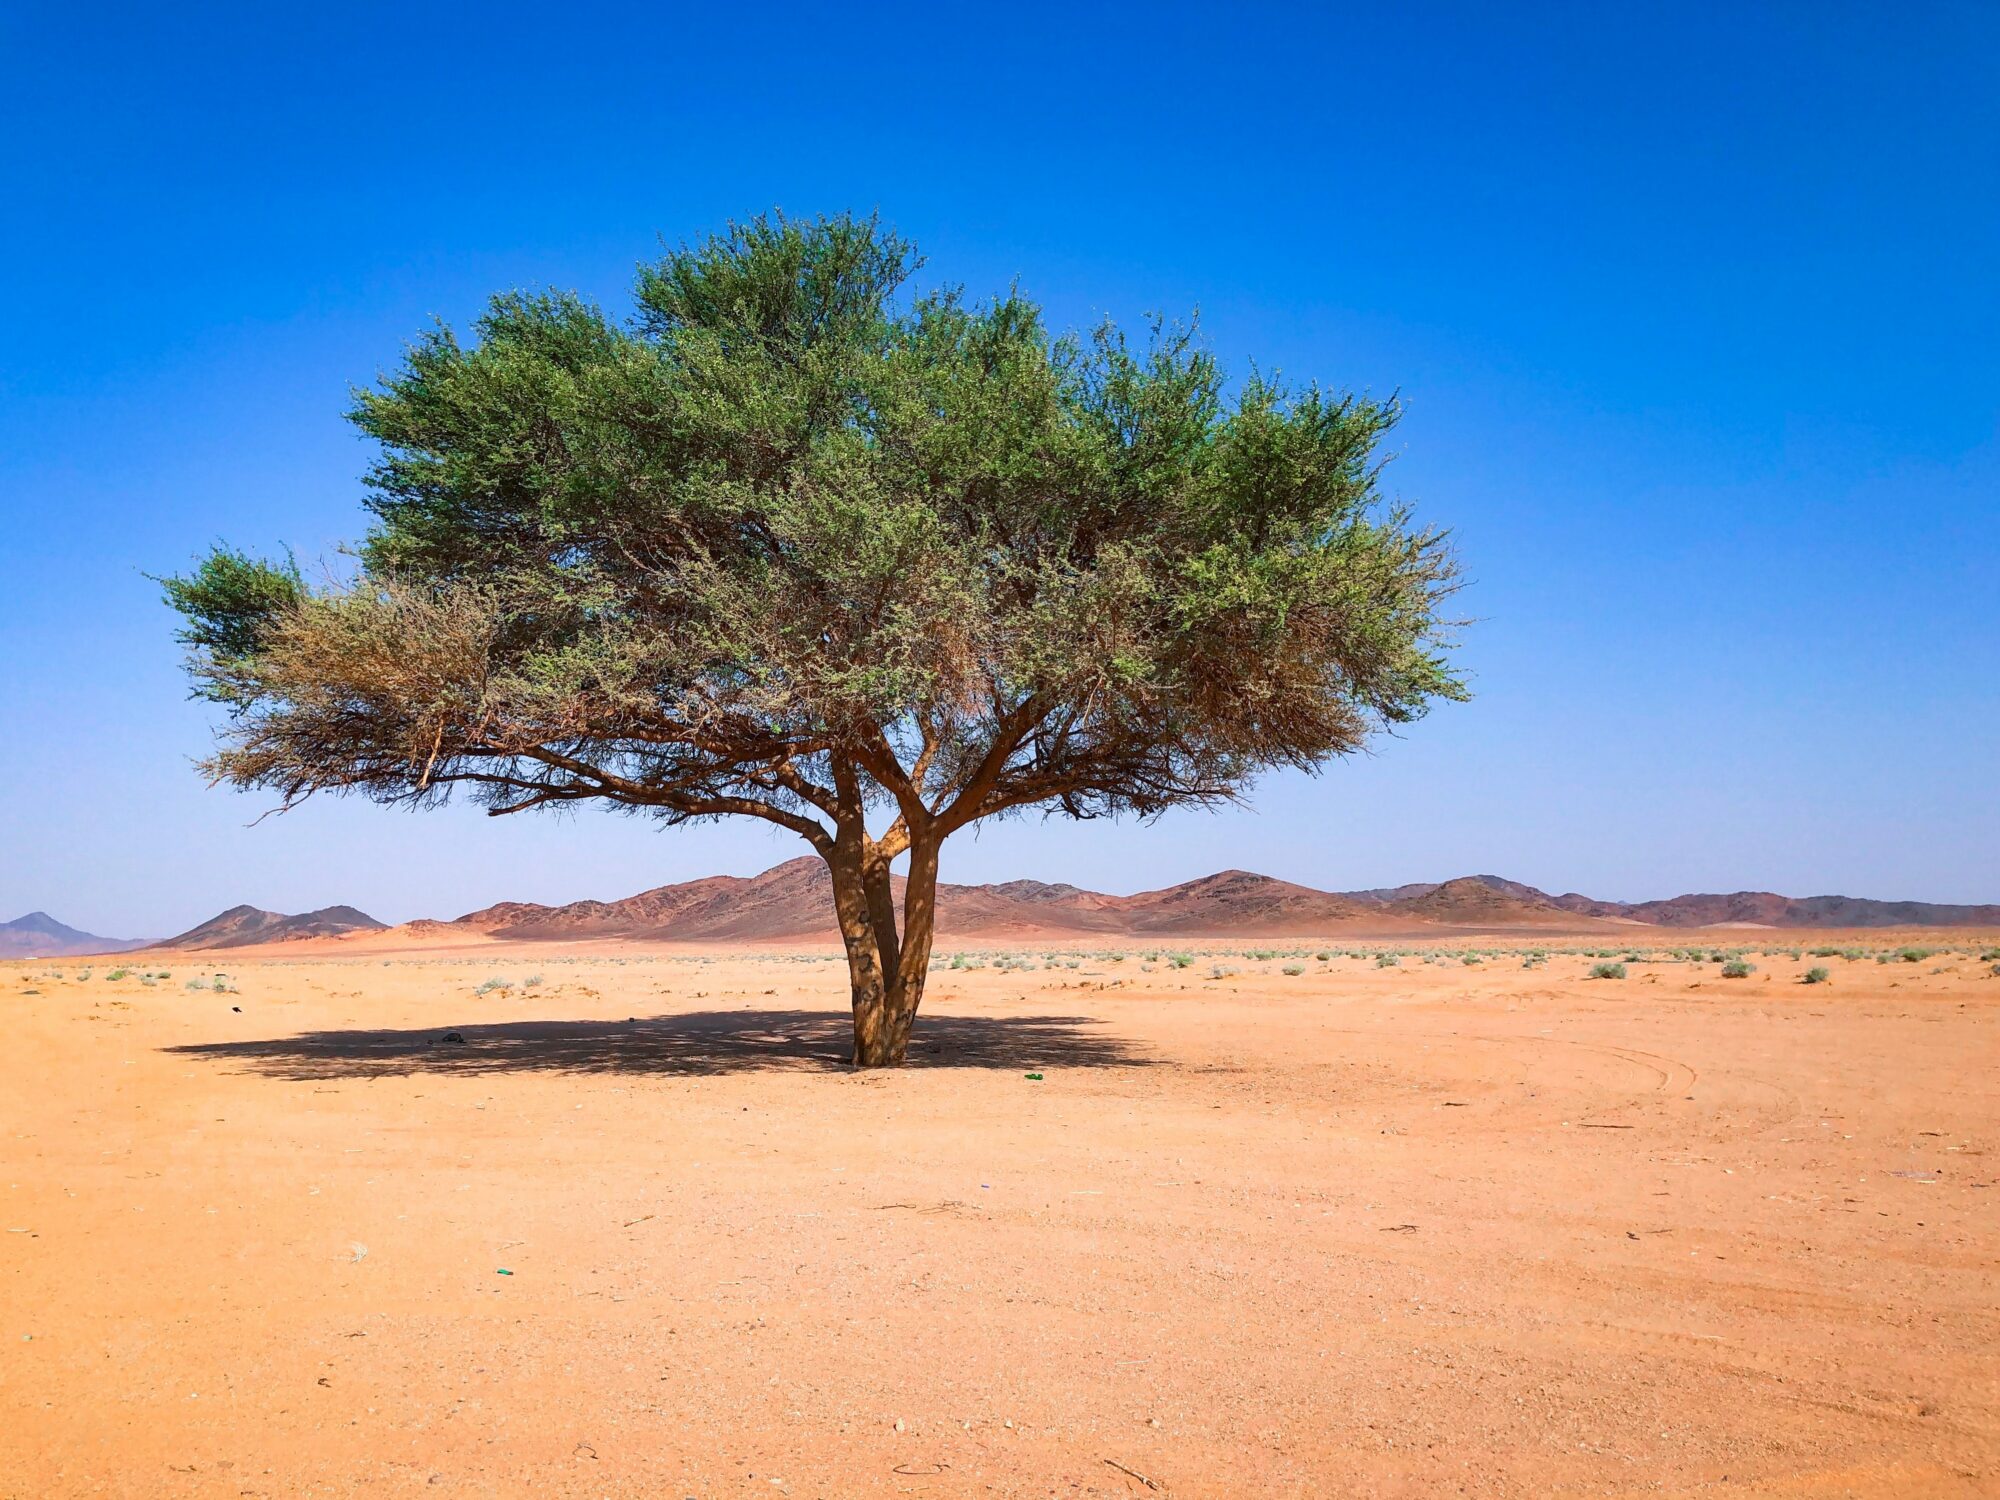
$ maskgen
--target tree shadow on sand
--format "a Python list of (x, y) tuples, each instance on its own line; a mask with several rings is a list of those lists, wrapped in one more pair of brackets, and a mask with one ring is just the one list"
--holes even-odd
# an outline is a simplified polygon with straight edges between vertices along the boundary
[[(520, 1072), (710, 1075), (764, 1071), (847, 1070), (852, 1046), (851, 1020), (844, 1012), (744, 1009), (685, 1012), (622, 1021), (560, 1020), (437, 1026), (411, 1030), (351, 1030), (306, 1032), (287, 1037), (180, 1045), (164, 1049), (173, 1054), (240, 1062), (246, 1071), (293, 1081), (401, 1076), (420, 1072), (463, 1076)], [(1082, 1016), (981, 1017), (921, 1015), (910, 1043), (908, 1067), (1012, 1069), (1149, 1066), (1157, 1060), (1093, 1029), (1102, 1023)]]

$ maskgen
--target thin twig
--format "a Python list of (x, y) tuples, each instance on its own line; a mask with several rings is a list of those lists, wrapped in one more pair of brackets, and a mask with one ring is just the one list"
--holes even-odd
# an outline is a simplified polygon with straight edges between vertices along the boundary
[(1162, 1487), (1153, 1479), (1111, 1458), (1106, 1457), (1101, 1460), (1113, 1468), (1138, 1480), (1149, 1489), (1158, 1490)]

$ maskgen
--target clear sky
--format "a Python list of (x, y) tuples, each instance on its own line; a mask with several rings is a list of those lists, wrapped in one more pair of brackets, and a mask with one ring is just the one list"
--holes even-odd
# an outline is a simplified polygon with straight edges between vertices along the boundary
[(214, 539), (320, 557), (359, 532), (363, 442), (340, 420), (350, 384), (371, 380), (433, 316), (461, 325), (499, 288), (575, 287), (622, 311), (635, 261), (737, 215), (878, 209), (929, 254), (931, 274), (985, 294), (1017, 278), (1061, 326), (1195, 309), (1222, 359), (1407, 399), (1391, 487), (1455, 530), (1471, 580), (1463, 657), (1476, 690), (1362, 760), (1260, 784), (1246, 810), (1138, 825), (1003, 824), (946, 849), (946, 880), (1034, 876), (1129, 892), (1236, 865), (1337, 889), (1488, 871), (1613, 898), (1746, 888), (2000, 901), (2000, 6), (1804, 3), (1790, 6), (916, 7), (0, 7), (0, 528), (7, 565), (0, 595), (0, 919), (37, 907), (103, 935), (160, 936), (242, 900), (285, 911), (351, 901), (387, 920), (458, 913), (496, 899), (609, 898), (700, 873), (750, 873), (805, 849), (756, 827), (669, 831), (600, 815), (538, 820), (323, 804), (249, 828), (261, 802), (205, 788), (187, 764), (207, 740), (148, 572), (177, 569)]

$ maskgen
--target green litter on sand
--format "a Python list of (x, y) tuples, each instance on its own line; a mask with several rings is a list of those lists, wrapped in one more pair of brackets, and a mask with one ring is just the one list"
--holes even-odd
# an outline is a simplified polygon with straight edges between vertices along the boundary
[(514, 1274), (512, 1270), (507, 1268), (498, 1268), (495, 1274), (503, 1276), (511, 1276)]
[(1024, 1075), (1027, 1080), (1034, 1081), (1043, 1081), (1044, 1075), (1039, 1072), (1031, 1072)]

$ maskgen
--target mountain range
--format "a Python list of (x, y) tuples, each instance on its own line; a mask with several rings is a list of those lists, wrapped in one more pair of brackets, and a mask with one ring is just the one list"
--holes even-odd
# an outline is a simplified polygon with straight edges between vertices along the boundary
[[(939, 933), (943, 939), (1076, 937), (1413, 937), (1469, 931), (1518, 934), (1616, 932), (1639, 928), (1692, 929), (1721, 925), (1791, 928), (1970, 926), (2000, 929), (2000, 905), (1959, 905), (1832, 896), (1793, 898), (1766, 892), (1692, 894), (1634, 904), (1545, 891), (1493, 875), (1334, 893), (1236, 869), (1159, 890), (1119, 896), (1033, 880), (939, 887)], [(781, 864), (755, 877), (716, 876), (662, 886), (625, 899), (550, 905), (514, 902), (496, 904), (448, 921), (421, 919), (394, 929), (351, 906), (333, 906), (293, 916), (240, 905), (158, 944), (107, 939), (70, 929), (39, 912), (0, 926), (0, 957), (70, 956), (141, 949), (209, 950), (374, 935), (387, 942), (631, 940), (703, 942), (834, 939), (828, 872), (810, 855)]]
[(286, 915), (262, 910), (249, 905), (238, 905), (179, 935), (155, 945), (167, 949), (204, 950), (252, 946), (314, 938), (340, 937), (362, 932), (382, 931), (388, 926), (351, 906), (337, 905), (298, 915)]
[(39, 910), (0, 925), (0, 958), (39, 958), (122, 952), (150, 946), (150, 940), (111, 939), (70, 928)]
[[(1452, 929), (1591, 932), (1642, 926), (1689, 928), (1726, 924), (1805, 928), (1949, 925), (2000, 926), (2000, 905), (1962, 906), (1830, 896), (1791, 898), (1768, 893), (1696, 894), (1640, 903), (1608, 902), (1573, 893), (1558, 896), (1491, 874), (1372, 890), (1333, 893), (1233, 869), (1160, 890), (1120, 897), (1031, 879), (976, 886), (939, 885), (939, 934), (964, 937), (1051, 934), (1252, 936), (1371, 932), (1385, 937)], [(409, 924), (430, 935), (475, 934), (511, 940), (631, 937), (699, 941), (832, 937), (830, 887), (823, 863), (807, 856), (750, 878), (716, 877), (661, 887), (621, 901), (543, 905), (505, 902), (449, 921)]]

